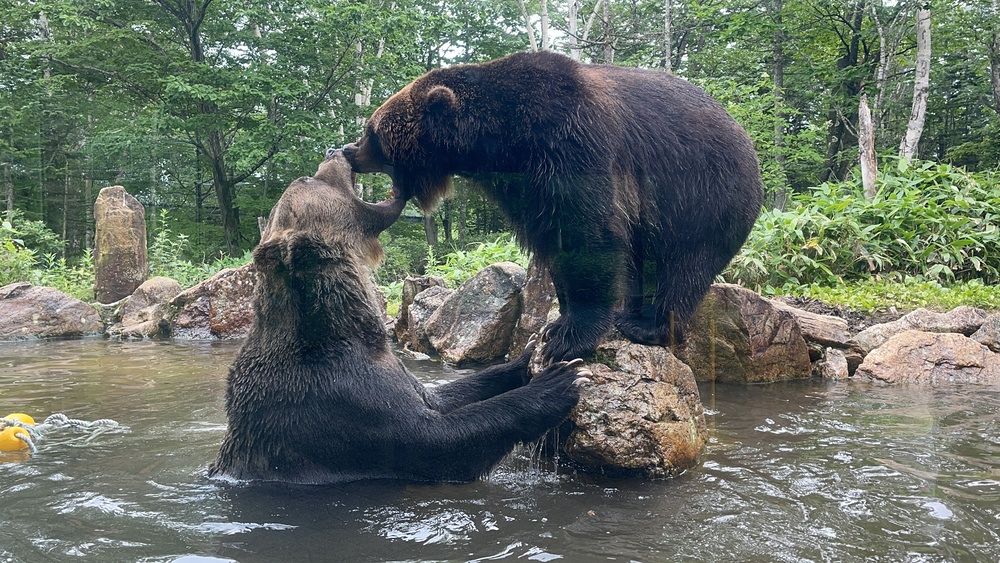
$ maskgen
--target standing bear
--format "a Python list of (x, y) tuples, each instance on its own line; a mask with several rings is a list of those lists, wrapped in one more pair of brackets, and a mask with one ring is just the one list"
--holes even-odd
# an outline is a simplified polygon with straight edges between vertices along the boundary
[[(546, 329), (545, 358), (548, 362), (589, 355), (613, 323), (628, 338), (639, 343), (661, 345), (682, 339), (684, 327), (713, 281), (740, 249), (760, 211), (763, 194), (758, 161), (750, 138), (721, 105), (697, 87), (666, 72), (583, 64), (553, 52), (519, 53), (482, 64), (471, 64), (431, 70), (395, 94), (373, 113), (360, 140), (343, 148), (355, 172), (383, 172), (391, 175), (396, 195), (415, 199), (426, 212), (448, 193), (452, 174), (473, 179), (500, 206), (516, 230), (519, 241), (550, 267), (562, 316)], [(651, 307), (645, 307), (644, 276), (646, 259), (656, 265)], [(615, 316), (615, 306), (624, 299), (624, 308)]]
[(330, 155), (314, 177), (302, 177), (291, 184), (274, 207), (253, 258), (258, 277), (254, 298), (255, 322), (228, 375), (226, 395), (227, 431), (210, 475), (225, 475), (235, 478), (313, 483), (378, 478), (430, 481), (475, 479), (491, 470), (519, 442), (532, 442), (565, 419), (578, 400), (582, 361), (556, 363), (532, 379), (527, 371), (533, 345), (516, 360), (431, 389), (425, 388), (391, 352), (371, 277), (371, 269), (382, 257), (377, 235), (397, 219), (406, 201), (395, 199), (378, 204), (365, 203), (354, 194), (351, 169), (339, 151)]

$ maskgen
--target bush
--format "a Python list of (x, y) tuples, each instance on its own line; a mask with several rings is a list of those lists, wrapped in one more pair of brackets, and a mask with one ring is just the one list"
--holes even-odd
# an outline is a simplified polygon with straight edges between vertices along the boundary
[(181, 233), (176, 233), (166, 226), (171, 223), (167, 210), (161, 210), (159, 220), (161, 226), (149, 246), (148, 253), (151, 276), (165, 276), (177, 280), (183, 288), (190, 287), (223, 269), (243, 266), (252, 259), (251, 251), (246, 251), (241, 257), (232, 257), (221, 255), (210, 262), (197, 264), (186, 258), (191, 246), (189, 237)]
[(523, 267), (527, 267), (528, 257), (519, 248), (511, 235), (504, 235), (490, 242), (483, 242), (470, 244), (467, 250), (456, 249), (444, 256), (443, 262), (438, 263), (432, 248), (428, 253), (426, 274), (442, 277), (449, 287), (456, 287), (474, 275), (482, 269), (496, 262), (507, 261), (518, 263)]
[(23, 245), (23, 240), (19, 238), (20, 234), (13, 226), (10, 221), (4, 220), (0, 226), (0, 287), (12, 283), (22, 281), (27, 281), (31, 279), (31, 273), (36, 261), (35, 252)]
[(916, 161), (909, 165), (901, 164), (878, 178), (879, 193), (870, 201), (864, 197), (859, 178), (839, 183), (824, 183), (807, 193), (794, 195), (789, 211), (767, 210), (762, 214), (744, 246), (723, 277), (761, 291), (773, 293), (811, 284), (829, 285), (877, 276), (900, 280), (908, 276), (930, 281), (945, 282), (980, 279), (987, 283), (1000, 282), (1000, 188), (995, 177), (977, 178), (961, 169), (944, 164)]
[(76, 298), (86, 301), (92, 301), (94, 297), (95, 273), (92, 252), (88, 248), (76, 263), (70, 263), (64, 258), (51, 253), (43, 256), (41, 265), (33, 272), (32, 284), (53, 287)]

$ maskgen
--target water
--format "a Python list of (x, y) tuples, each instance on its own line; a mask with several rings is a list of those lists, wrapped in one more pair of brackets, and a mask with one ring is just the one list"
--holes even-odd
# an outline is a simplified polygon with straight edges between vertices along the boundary
[[(325, 487), (243, 486), (208, 480), (203, 475), (223, 436), (224, 374), (237, 348), (235, 344), (129, 343), (85, 340), (0, 345), (0, 413), (23, 411), (42, 416), (55, 411), (86, 419), (112, 417), (130, 428), (100, 435), (87, 444), (88, 435), (67, 429), (50, 432), (31, 461), (0, 464), (0, 561), (58, 561), (88, 559), (103, 561), (441, 561), (522, 559), (538, 561), (799, 560), (1000, 560), (1000, 388), (890, 389), (857, 384), (809, 382), (767, 386), (702, 388), (712, 437), (701, 467), (671, 481), (622, 480), (533, 469), (523, 454), (513, 456), (487, 481), (429, 486), (378, 482)], [(426, 361), (410, 365), (426, 382), (456, 377), (456, 373)]]

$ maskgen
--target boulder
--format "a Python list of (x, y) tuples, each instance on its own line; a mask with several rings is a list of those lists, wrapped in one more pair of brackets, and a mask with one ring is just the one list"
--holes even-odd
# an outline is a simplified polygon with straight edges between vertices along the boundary
[[(553, 316), (553, 306), (556, 302), (556, 295), (554, 286), (547, 269), (537, 258), (533, 257), (528, 265), (526, 282), (522, 292), (522, 305), (521, 312), (515, 327), (509, 352), (510, 358), (521, 354), (530, 338), (539, 332)], [(556, 310), (554, 317), (559, 316)]]
[(639, 345), (623, 340), (606, 341), (599, 346), (593, 362), (587, 365), (592, 383), (581, 387), (581, 401), (571, 414), (572, 430), (562, 448), (566, 456), (586, 468), (614, 472), (637, 472), (653, 477), (673, 476), (695, 465), (707, 441), (708, 433), (699, 393), (692, 370), (679, 360), (665, 347)]
[(690, 366), (698, 380), (738, 383), (762, 383), (809, 377), (812, 369), (808, 349), (795, 315), (779, 308), (754, 292), (733, 284), (715, 284), (711, 288), (688, 326), (686, 342), (680, 351), (680, 357)]
[(417, 294), (407, 309), (407, 320), (408, 326), (406, 347), (414, 352), (426, 354), (435, 351), (426, 334), (427, 323), (432, 316), (455, 290), (449, 289), (442, 286), (434, 285)]
[(1000, 352), (1000, 314), (994, 314), (988, 318), (976, 332), (972, 336), (973, 339), (989, 348), (995, 352)]
[(135, 292), (121, 303), (120, 310), (120, 320), (107, 329), (109, 336), (125, 338), (135, 338), (139, 339), (153, 337), (160, 335), (163, 329), (162, 322), (167, 312), (169, 302), (182, 291), (182, 287), (177, 281), (170, 278), (157, 276), (146, 281), (137, 288)]
[(772, 304), (780, 310), (791, 313), (796, 319), (801, 330), (803, 337), (807, 343), (815, 343), (825, 346), (845, 349), (851, 347), (851, 331), (846, 320), (837, 316), (820, 314), (800, 309), (781, 302), (777, 300), (771, 300)]
[(813, 374), (824, 379), (837, 380), (847, 379), (851, 372), (847, 356), (843, 350), (838, 348), (829, 347), (824, 350), (823, 358), (814, 363)]
[(102, 188), (94, 204), (95, 236), (94, 260), (95, 274), (95, 297), (101, 303), (111, 303), (129, 296), (148, 277), (146, 230), (143, 206), (121, 186)]
[(171, 337), (182, 339), (202, 340), (243, 338), (248, 334), (254, 320), (253, 297), (256, 275), (253, 263), (241, 267), (222, 270), (210, 278), (184, 291), (172, 299), (166, 319)]
[(879, 347), (893, 336), (902, 332), (909, 330), (940, 333), (956, 333), (968, 336), (976, 332), (987, 319), (987, 313), (981, 309), (965, 306), (960, 306), (946, 313), (941, 313), (925, 309), (917, 309), (895, 321), (874, 325), (862, 331), (855, 336), (854, 340), (865, 352), (869, 352)]
[(427, 322), (426, 333), (435, 350), (447, 361), (455, 363), (474, 362), (485, 362), (504, 357), (510, 347), (513, 330), (521, 311), (521, 291), (526, 281), (526, 270), (513, 262), (500, 262), (483, 269), (448, 297)]
[(104, 326), (96, 309), (88, 304), (50, 287), (34, 286), (25, 282), (16, 282), (0, 288), (0, 340), (20, 340), (47, 337), (72, 337), (101, 334)]
[(445, 287), (445, 282), (441, 277), (426, 276), (409, 276), (404, 279), (402, 286), (402, 294), (400, 306), (397, 319), (392, 331), (397, 340), (403, 344), (414, 341), (411, 337), (408, 312), (417, 294), (418, 294), (431, 287)]
[(995, 353), (985, 346), (962, 334), (908, 330), (890, 337), (885, 343), (869, 353), (855, 374), (856, 379), (893, 384), (907, 383), (932, 385), (954, 383), (969, 383), (1000, 384), (1000, 354)]

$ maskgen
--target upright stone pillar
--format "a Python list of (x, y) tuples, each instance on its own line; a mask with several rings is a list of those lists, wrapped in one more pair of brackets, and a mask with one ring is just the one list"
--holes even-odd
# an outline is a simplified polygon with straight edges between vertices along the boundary
[(101, 189), (94, 205), (95, 231), (95, 249), (94, 254), (96, 299), (101, 303), (112, 303), (128, 296), (148, 277), (149, 270), (148, 266), (146, 232), (143, 206), (120, 185)]

